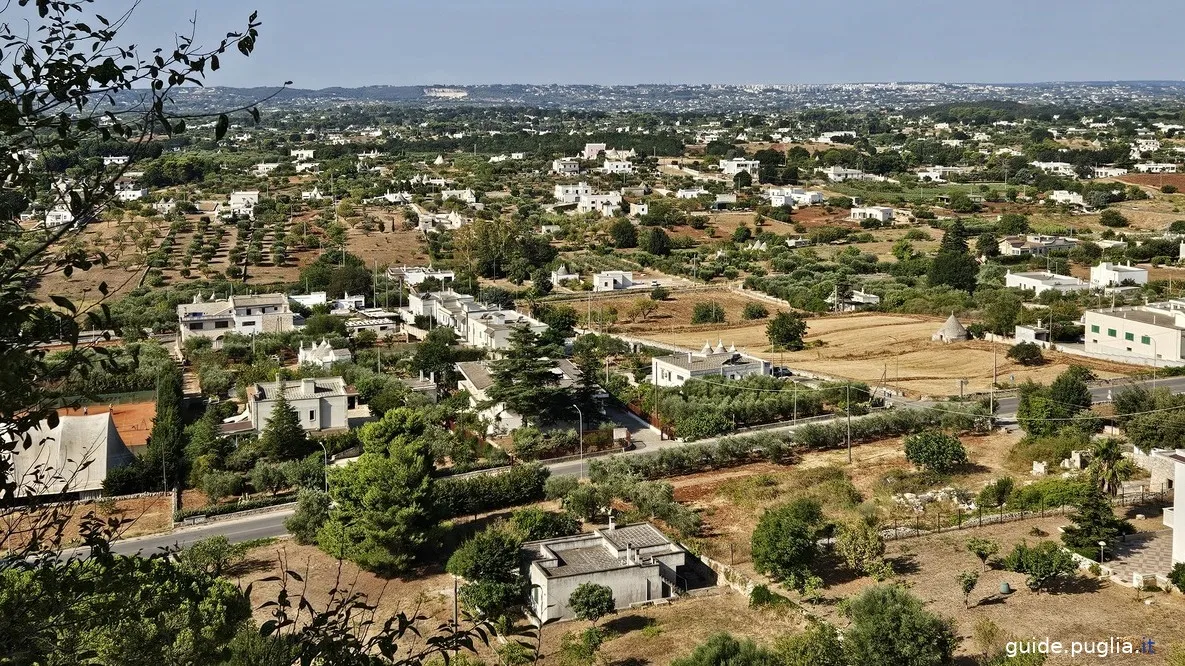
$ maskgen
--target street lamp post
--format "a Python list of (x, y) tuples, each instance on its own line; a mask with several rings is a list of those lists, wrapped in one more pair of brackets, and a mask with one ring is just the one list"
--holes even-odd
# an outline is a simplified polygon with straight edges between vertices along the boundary
[(316, 440), (321, 447), (323, 451), (324, 479), (324, 485), (325, 491), (327, 494), (329, 490), (328, 479), (328, 455), (327, 448), (324, 443), (319, 439)]
[(579, 450), (580, 467), (579, 478), (583, 479), (584, 474), (583, 453), (583, 417), (582, 410), (576, 405), (571, 405), (578, 413), (578, 428)]
[(1100, 547), (1100, 561), (1099, 559), (1100, 565), (1103, 561), (1105, 556), (1105, 548), (1107, 541), (1101, 540), (1097, 543)]

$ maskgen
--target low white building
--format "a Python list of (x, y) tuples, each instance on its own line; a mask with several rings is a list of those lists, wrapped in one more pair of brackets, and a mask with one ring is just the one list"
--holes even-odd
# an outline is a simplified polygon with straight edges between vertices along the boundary
[(73, 223), (75, 219), (71, 211), (63, 207), (56, 207), (46, 212), (44, 223), (45, 228), (52, 229)]
[(1143, 285), (1148, 283), (1148, 271), (1143, 268), (1126, 265), (1113, 264), (1109, 262), (1103, 262), (1091, 268), (1090, 275), (1090, 282), (1092, 287), (1101, 288), (1119, 286), (1126, 282), (1135, 285)]
[(388, 279), (400, 281), (411, 286), (417, 286), (430, 278), (438, 280), (443, 285), (455, 280), (455, 271), (447, 269), (436, 269), (431, 266), (425, 267), (393, 266), (388, 268), (386, 274)]
[(553, 197), (561, 204), (566, 204), (577, 203), (581, 197), (591, 195), (593, 190), (588, 183), (583, 181), (575, 184), (556, 184), (554, 187)]
[[(1185, 449), (1169, 449), (1167, 450), (1153, 450), (1151, 460), (1166, 460), (1173, 466), (1166, 485), (1173, 490), (1173, 506), (1164, 509), (1162, 523), (1172, 529), (1171, 560), (1170, 565), (1185, 562)], [(1148, 572), (1152, 573), (1166, 573), (1164, 572)]]
[(399, 329), (399, 324), (391, 319), (380, 317), (361, 316), (347, 320), (345, 326), (348, 336), (353, 338), (363, 331), (371, 331), (379, 341), (395, 335)]
[(758, 180), (760, 164), (757, 160), (752, 160), (738, 157), (731, 159), (721, 160), (719, 164), (723, 175), (728, 176), (734, 176), (743, 172), (750, 174), (755, 184)]
[(546, 324), (528, 315), (519, 313), (513, 310), (492, 309), (486, 310), (475, 309), (465, 313), (463, 339), (471, 346), (497, 351), (508, 349), (510, 345), (510, 336), (519, 327), (529, 327), (536, 335), (541, 334), (549, 328)]
[(294, 317), (285, 294), (275, 293), (259, 295), (231, 295), (225, 300), (204, 300), (200, 294), (196, 295), (191, 303), (177, 305), (180, 335), (177, 339), (180, 346), (192, 337), (206, 337), (213, 340), (215, 348), (219, 347), (222, 339), (228, 333), (251, 335), (259, 333), (286, 332), (294, 330)]
[(1084, 314), (1086, 352), (1121, 357), (1125, 362), (1154, 364), (1159, 366), (1180, 365), (1185, 359), (1185, 300), (1174, 299), (1169, 301), (1137, 306), (1128, 306), (1087, 310)]
[(336, 363), (349, 362), (353, 361), (353, 353), (348, 349), (335, 349), (324, 339), (319, 343), (313, 343), (307, 347), (302, 339), (298, 353), (298, 365), (308, 364), (327, 369)]
[(1002, 256), (1046, 256), (1050, 251), (1069, 250), (1076, 246), (1077, 242), (1075, 239), (1054, 236), (1040, 235), (1029, 235), (1025, 236), (1006, 236), (999, 243), (998, 248)]
[(258, 163), (253, 168), (253, 173), (257, 176), (265, 176), (276, 170), (281, 165), (278, 163)]
[(593, 279), (593, 292), (601, 292), (628, 289), (633, 286), (633, 273), (629, 271), (605, 271), (594, 274)]
[(318, 187), (315, 187), (311, 190), (301, 192), (301, 199), (304, 201), (319, 201), (324, 198)]
[(1077, 173), (1075, 170), (1074, 165), (1066, 162), (1051, 161), (1051, 162), (1034, 161), (1029, 164), (1048, 174), (1069, 177), (1076, 177)]
[(1122, 176), (1127, 174), (1128, 170), (1124, 168), (1109, 166), (1099, 166), (1093, 168), (1093, 176), (1096, 178), (1113, 178)]
[(1049, 194), (1048, 199), (1054, 203), (1082, 207), (1086, 207), (1086, 203), (1080, 193), (1063, 190), (1055, 190)]
[(1069, 292), (1090, 290), (1091, 285), (1079, 278), (1061, 275), (1050, 272), (1024, 272), (1014, 273), (1010, 271), (1005, 275), (1005, 287), (1016, 288), (1034, 291), (1037, 296), (1047, 291)]
[(562, 264), (555, 270), (551, 271), (550, 278), (553, 286), (558, 286), (568, 281), (574, 280), (579, 281), (580, 277), (578, 273), (570, 273), (566, 264)]
[(163, 214), (168, 214), (173, 212), (177, 207), (176, 202), (172, 199), (167, 199), (152, 203), (152, 208), (157, 212)]
[(634, 166), (631, 162), (622, 160), (604, 160), (602, 167), (602, 171), (607, 174), (630, 174), (634, 173)]
[(102, 161), (104, 166), (119, 166), (128, 164), (130, 160), (130, 156), (103, 156)]
[(601, 194), (589, 194), (581, 196), (577, 202), (576, 212), (581, 214), (595, 212), (600, 214), (605, 217), (609, 217), (613, 216), (620, 211), (622, 200), (621, 195), (617, 192), (610, 192)]
[(890, 207), (857, 207), (851, 209), (848, 220), (875, 220), (881, 222), (891, 222), (893, 218), (893, 209)]
[(314, 159), (315, 151), (314, 149), (292, 149), (290, 152), (290, 156), (297, 162), (309, 161)]
[(343, 430), (348, 428), (348, 412), (353, 406), (357, 395), (346, 384), (342, 377), (307, 378), (285, 382), (261, 382), (248, 387), (247, 410), (248, 418), (256, 432), (261, 432), (266, 428), (281, 393), (295, 411), (302, 428), (307, 431)]
[[(478, 418), (487, 425), (486, 432), (491, 435), (499, 435), (509, 433), (524, 426), (523, 417), (507, 408), (504, 403), (493, 403), (488, 396), (488, 389), (495, 384), (487, 361), (457, 362), (456, 367), (461, 376), (457, 386), (458, 390), (465, 391), (469, 396), (470, 403), (478, 412)], [(580, 378), (579, 370), (568, 359), (559, 359), (552, 371), (557, 376), (559, 388), (572, 387)]]
[(467, 204), (471, 204), (476, 203), (476, 195), (473, 189), (460, 189), (458, 190), (443, 190), (441, 193), (442, 201), (451, 199), (460, 201)]
[(575, 158), (560, 158), (553, 161), (551, 167), (551, 172), (555, 174), (564, 175), (575, 175), (580, 173), (580, 161)]
[(681, 189), (676, 192), (676, 198), (681, 199), (695, 199), (701, 196), (712, 194), (709, 191), (703, 188), (695, 188), (691, 189)]
[(850, 180), (864, 180), (866, 176), (864, 172), (858, 169), (852, 169), (839, 166), (831, 166), (821, 170), (828, 180), (835, 182), (844, 182)]
[(1173, 163), (1139, 163), (1134, 165), (1135, 171), (1143, 173), (1177, 173), (1178, 165)]
[(769, 375), (772, 371), (771, 362), (737, 351), (735, 345), (726, 349), (720, 340), (714, 349), (707, 341), (698, 353), (693, 352), (679, 353), (652, 358), (651, 382), (661, 387), (680, 387), (691, 378), (717, 377), (720, 381), (740, 379), (752, 375)]
[(652, 525), (644, 523), (616, 527), (611, 518), (609, 526), (593, 532), (558, 538), (525, 542), (522, 546), (531, 588), (531, 607), (541, 622), (576, 617), (569, 602), (572, 593), (580, 584), (593, 583), (609, 587), (617, 609), (629, 608), (635, 605), (673, 597), (680, 591), (678, 570), (687, 563), (687, 552), (679, 545), (671, 541)]
[(149, 189), (138, 186), (128, 186), (117, 189), (116, 195), (118, 199), (123, 202), (128, 202), (143, 199), (149, 195)]
[(607, 151), (607, 145), (604, 143), (587, 143), (584, 147), (581, 154), (583, 159), (591, 161), (597, 159), (601, 153)]
[(649, 210), (648, 204), (644, 203), (629, 203), (629, 215), (632, 217), (640, 217), (648, 214)]

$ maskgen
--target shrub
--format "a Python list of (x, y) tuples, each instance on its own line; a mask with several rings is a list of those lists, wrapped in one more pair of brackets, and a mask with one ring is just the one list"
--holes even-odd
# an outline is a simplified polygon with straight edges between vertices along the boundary
[(1010, 571), (1027, 574), (1026, 584), (1035, 592), (1054, 587), (1064, 579), (1072, 576), (1077, 567), (1070, 553), (1060, 548), (1054, 541), (1043, 541), (1031, 548), (1024, 542), (1017, 544), (1014, 548), (1002, 561), (1004, 568)]
[(440, 478), (435, 485), (435, 502), (440, 518), (445, 519), (459, 516), (474, 515), (492, 510), (525, 504), (543, 499), (545, 483), (550, 474), (548, 469), (537, 464), (516, 465), (505, 472), (478, 475), (462, 478)]
[(1129, 220), (1115, 209), (1106, 209), (1101, 212), (1099, 222), (1104, 226), (1115, 228), (1120, 228), (1129, 226)]
[(512, 513), (510, 521), (511, 525), (525, 541), (560, 537), (575, 534), (580, 531), (580, 521), (567, 512), (553, 512), (533, 507), (518, 510)]
[(317, 532), (329, 517), (330, 501), (328, 494), (318, 490), (305, 489), (300, 491), (296, 511), (284, 523), (285, 528), (293, 535), (298, 544), (307, 545), (315, 544)]
[(726, 314), (723, 307), (719, 303), (711, 302), (701, 302), (695, 304), (691, 320), (691, 324), (725, 323), (726, 319)]
[(746, 303), (742, 312), (742, 320), (750, 320), (763, 319), (769, 317), (769, 312), (766, 307), (758, 303)]
[(941, 474), (949, 472), (956, 467), (967, 463), (968, 459), (965, 449), (960, 441), (956, 437), (935, 431), (928, 431), (909, 436), (905, 440), (904, 445), (906, 458), (920, 469), (936, 472)]
[(1039, 365), (1045, 361), (1040, 346), (1034, 343), (1026, 342), (1021, 342), (1011, 348), (1007, 353), (1006, 357), (1026, 366)]
[(1178, 589), (1178, 591), (1185, 592), (1185, 562), (1179, 562), (1174, 564), (1168, 576), (1168, 578), (1172, 585)]
[(668, 288), (660, 286), (655, 286), (650, 292), (650, 298), (655, 301), (664, 301), (668, 299), (670, 295), (670, 292)]
[(796, 606), (793, 601), (783, 595), (771, 591), (767, 585), (763, 584), (754, 587), (749, 596), (749, 607), (758, 609), (767, 608), (772, 609), (781, 608), (792, 608)]
[(570, 476), (556, 476), (548, 478), (545, 484), (545, 498), (549, 500), (563, 500), (574, 490), (580, 485), (578, 479)]
[(767, 509), (761, 516), (751, 538), (751, 547), (753, 562), (758, 573), (769, 574), (791, 586), (800, 590), (810, 574), (818, 553), (818, 541), (823, 525), (822, 508), (816, 500), (800, 499), (784, 505)]
[(1160, 191), (1165, 194), (1174, 194), (1178, 192), (1178, 189), (1175, 185), (1169, 184), (1161, 186)]

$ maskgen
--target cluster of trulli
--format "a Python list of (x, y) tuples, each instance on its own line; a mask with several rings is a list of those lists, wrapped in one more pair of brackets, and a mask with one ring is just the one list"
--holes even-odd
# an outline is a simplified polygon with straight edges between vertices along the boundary
[(715, 348), (710, 343), (710, 341), (705, 341), (705, 344), (701, 350), (701, 354), (704, 355), (730, 353), (736, 353), (737, 351), (735, 344), (730, 345), (726, 350), (720, 338)]
[(932, 335), (932, 341), (938, 341), (947, 343), (967, 340), (970, 336), (967, 330), (957, 319), (953, 312), (941, 328), (937, 332)]

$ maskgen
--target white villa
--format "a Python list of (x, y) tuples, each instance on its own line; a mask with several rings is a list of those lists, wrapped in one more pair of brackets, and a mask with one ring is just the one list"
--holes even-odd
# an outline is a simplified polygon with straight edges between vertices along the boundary
[(228, 333), (251, 335), (256, 333), (285, 332), (294, 330), (294, 315), (289, 306), (286, 294), (275, 293), (262, 295), (231, 295), (225, 300), (215, 300), (205, 301), (200, 294), (195, 296), (192, 303), (177, 305), (180, 334), (178, 338), (179, 347), (192, 337), (207, 337), (213, 340), (215, 348), (220, 347), (222, 338)]
[(577, 203), (581, 197), (587, 196), (592, 194), (592, 189), (588, 182), (582, 182), (574, 184), (555, 184), (553, 196), (560, 204), (566, 204)]
[(1047, 291), (1055, 291), (1064, 293), (1090, 290), (1091, 284), (1079, 278), (1061, 275), (1046, 271), (1014, 273), (1010, 271), (1005, 275), (1005, 287), (1033, 290), (1037, 296)]
[(270, 419), (281, 391), (286, 401), (295, 409), (303, 429), (307, 431), (320, 431), (344, 429), (348, 427), (348, 412), (357, 396), (346, 384), (342, 377), (325, 378), (306, 378), (289, 382), (265, 382), (257, 383), (248, 388), (247, 414), (252, 427), (257, 431), (263, 431)]
[(738, 351), (734, 345), (726, 349), (720, 340), (714, 349), (707, 341), (698, 353), (693, 352), (679, 353), (652, 358), (651, 382), (661, 387), (681, 387), (688, 379), (708, 377), (718, 377), (722, 380), (734, 380), (753, 375), (769, 375), (772, 371), (771, 362)]
[(893, 209), (890, 207), (855, 207), (850, 210), (849, 220), (875, 220), (881, 222), (891, 222), (893, 219)]
[(341, 362), (349, 362), (353, 360), (353, 355), (349, 349), (335, 349), (324, 339), (319, 343), (314, 343), (307, 348), (302, 340), (298, 354), (298, 365), (310, 364), (325, 369), (330, 368), (333, 364)]
[(629, 271), (605, 271), (594, 274), (593, 279), (593, 291), (597, 292), (612, 291), (631, 288), (634, 284), (633, 279), (633, 273)]
[(1142, 268), (1125, 265), (1113, 264), (1109, 262), (1103, 262), (1091, 268), (1090, 275), (1090, 282), (1092, 287), (1101, 288), (1120, 286), (1125, 282), (1129, 282), (1135, 285), (1143, 285), (1148, 283), (1148, 271)]
[(751, 160), (743, 158), (735, 158), (720, 161), (720, 168), (724, 176), (734, 176), (742, 172), (750, 173), (755, 184), (758, 180), (760, 163), (756, 160)]

